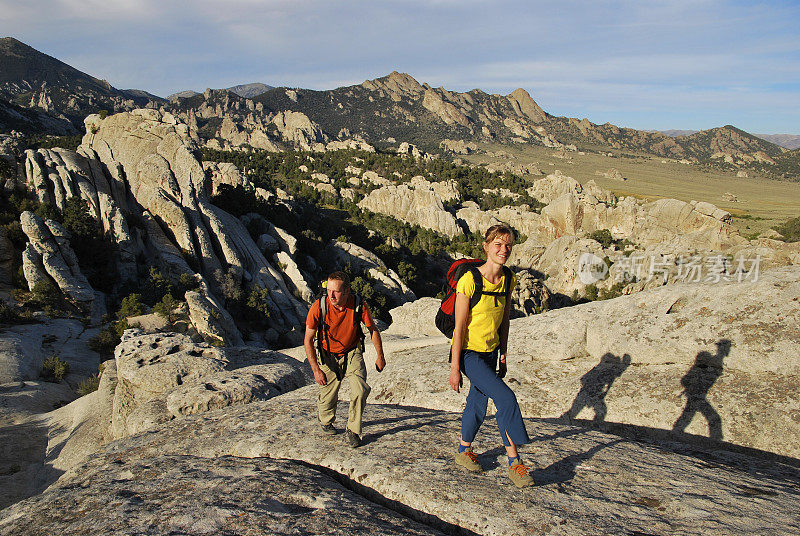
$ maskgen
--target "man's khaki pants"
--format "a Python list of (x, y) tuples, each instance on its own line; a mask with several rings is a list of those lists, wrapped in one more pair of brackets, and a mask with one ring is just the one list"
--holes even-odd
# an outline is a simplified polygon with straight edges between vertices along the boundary
[(371, 389), (366, 382), (366, 368), (363, 358), (363, 351), (358, 347), (341, 357), (333, 356), (338, 362), (341, 371), (346, 364), (346, 370), (343, 380), (339, 382), (335, 373), (323, 362), (319, 365), (326, 377), (327, 383), (319, 388), (318, 404), (319, 418), (323, 425), (332, 423), (335, 419), (335, 413), (338, 400), (338, 394), (341, 383), (349, 378), (350, 386), (350, 400), (348, 420), (348, 429), (361, 436), (362, 418), (367, 398)]

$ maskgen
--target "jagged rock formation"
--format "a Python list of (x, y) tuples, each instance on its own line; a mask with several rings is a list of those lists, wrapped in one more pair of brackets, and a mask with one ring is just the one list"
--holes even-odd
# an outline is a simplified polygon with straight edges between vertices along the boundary
[(406, 185), (395, 186), (387, 185), (372, 191), (357, 204), (360, 208), (387, 215), (453, 237), (462, 233), (454, 216), (445, 210), (442, 200), (434, 191), (427, 188), (411, 188)]
[(86, 311), (90, 310), (95, 298), (95, 294), (88, 281), (81, 271), (74, 252), (69, 244), (68, 234), (57, 222), (43, 219), (26, 210), (20, 217), (22, 228), (29, 240), (23, 255), (23, 269), (31, 291), (39, 283), (48, 279), (53, 280), (63, 294)]
[[(27, 182), (41, 200), (62, 208), (68, 197), (78, 196), (86, 200), (92, 214), (120, 247), (120, 271), (123, 281), (137, 281), (136, 255), (143, 255), (174, 281), (182, 274), (194, 274), (186, 259), (190, 259), (210, 288), (205, 298), (194, 294), (190, 296), (198, 331), (237, 344), (241, 338), (230, 319), (215, 327), (202, 319), (225, 319), (227, 314), (211, 295), (219, 292), (217, 285), (220, 272), (231, 273), (241, 285), (270, 290), (267, 300), (271, 327), (281, 334), (288, 333), (301, 324), (306, 312), (306, 303), (292, 295), (289, 284), (307, 297), (307, 288), (299, 271), (293, 270), (288, 285), (283, 275), (264, 255), (251, 237), (241, 221), (212, 204), (210, 198), (224, 184), (252, 191), (259, 197), (268, 200), (274, 195), (253, 186), (231, 165), (202, 165), (194, 155), (195, 145), (188, 136), (188, 127), (169, 115), (153, 110), (137, 110), (103, 119), (96, 115), (86, 118), (87, 132), (78, 153), (59, 149), (28, 152), (26, 162)], [(31, 286), (41, 276), (31, 250), (28, 274)]]

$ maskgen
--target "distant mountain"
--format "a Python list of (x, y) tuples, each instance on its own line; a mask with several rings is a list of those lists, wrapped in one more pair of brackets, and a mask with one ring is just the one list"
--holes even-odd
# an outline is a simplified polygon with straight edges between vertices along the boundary
[(58, 120), (68, 120), (75, 128), (82, 128), (85, 115), (103, 110), (114, 112), (145, 106), (155, 98), (138, 90), (124, 91), (118, 90), (105, 81), (82, 72), (11, 37), (0, 38), (0, 97), (20, 107), (38, 109)]
[[(791, 150), (800, 148), (800, 135), (788, 134), (753, 134), (757, 137), (770, 142), (781, 147)], [(660, 132), (670, 137), (689, 136), (700, 131), (694, 130), (680, 130), (674, 129), (672, 130), (650, 131), (648, 132)]]
[(154, 101), (161, 101), (165, 100), (163, 98), (148, 92), (144, 90), (136, 89), (123, 89), (125, 90), (120, 90), (122, 93), (132, 98), (145, 98)]
[(199, 92), (192, 90), (186, 90), (171, 94), (167, 96), (167, 100), (171, 100), (181, 98), (190, 98), (200, 94)]
[(787, 149), (794, 150), (800, 148), (800, 135), (788, 134), (754, 134), (758, 137), (776, 144)]
[(244, 98), (251, 98), (262, 94), (274, 88), (275, 87), (260, 83), (251, 83), (234, 86), (226, 89)]
[[(260, 83), (249, 83), (226, 88), (225, 90), (244, 98), (252, 98), (260, 95), (274, 88), (275, 87)], [(190, 98), (200, 94), (199, 92), (192, 90), (186, 90), (172, 94), (167, 97), (168, 100), (172, 100), (176, 98)]]
[(669, 130), (665, 130), (657, 131), (667, 135), (671, 137), (686, 136), (694, 134), (698, 132), (697, 130), (684, 130), (673, 129)]

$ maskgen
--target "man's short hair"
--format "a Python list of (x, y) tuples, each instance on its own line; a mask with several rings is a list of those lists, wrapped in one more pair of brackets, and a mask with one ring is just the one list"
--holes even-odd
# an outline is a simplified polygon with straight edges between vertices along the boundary
[(350, 277), (345, 272), (341, 271), (335, 271), (329, 275), (327, 279), (329, 280), (337, 280), (342, 282), (345, 288), (350, 288)]

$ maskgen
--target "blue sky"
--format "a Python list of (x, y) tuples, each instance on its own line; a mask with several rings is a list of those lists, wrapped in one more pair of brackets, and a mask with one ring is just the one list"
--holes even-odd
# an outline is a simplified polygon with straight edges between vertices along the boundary
[(800, 2), (736, 2), (717, 0), (564, 1), (560, 2), (451, 0), (192, 0), (0, 0), (0, 35), (14, 37), (85, 72), (107, 80), (118, 88), (140, 88), (162, 96), (186, 89), (215, 88), (260, 81), (271, 85), (325, 89), (354, 84), (399, 70), (433, 86), (462, 91), (476, 88), (503, 95), (523, 86), (548, 113), (644, 129), (706, 129), (729, 123), (754, 133), (800, 133)]

